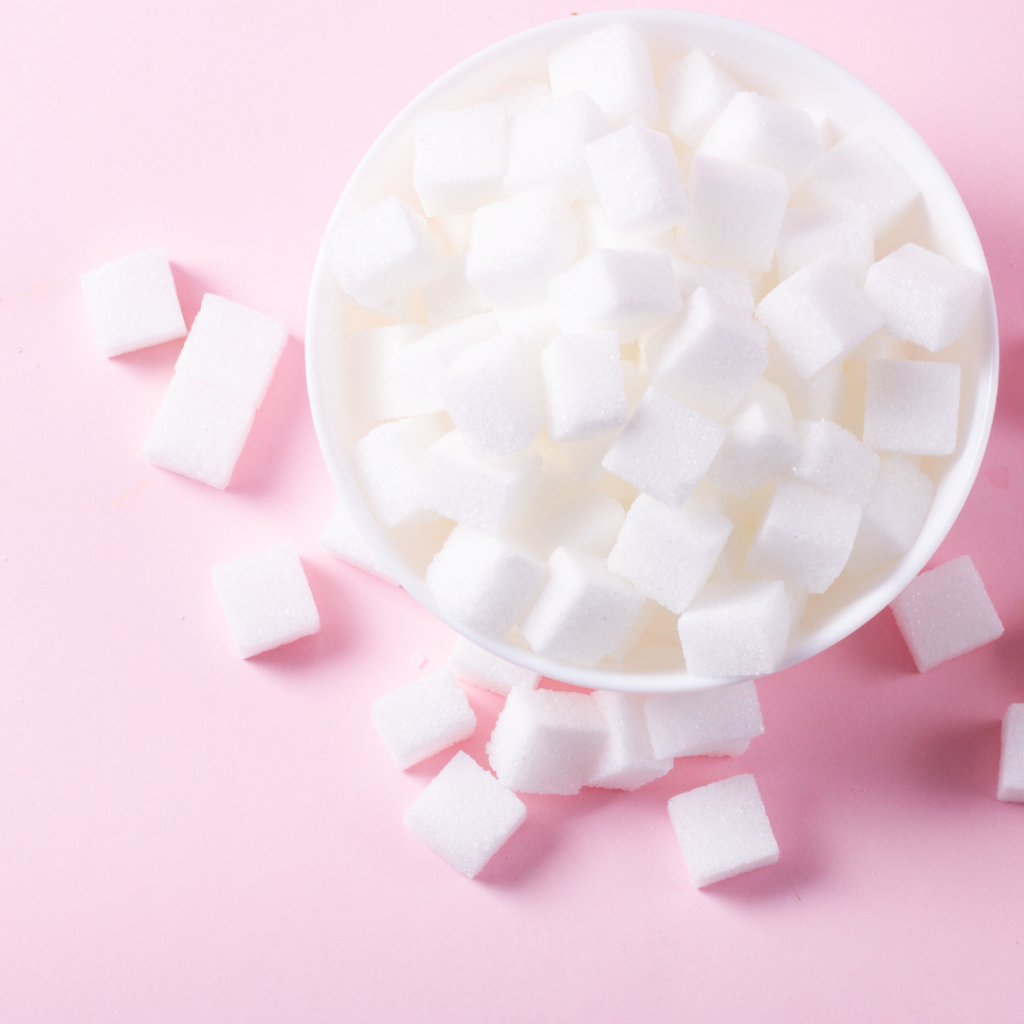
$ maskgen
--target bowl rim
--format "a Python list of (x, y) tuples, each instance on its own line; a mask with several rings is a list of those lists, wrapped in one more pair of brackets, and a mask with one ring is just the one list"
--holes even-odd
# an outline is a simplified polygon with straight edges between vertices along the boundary
[[(792, 639), (773, 675), (835, 645), (883, 610), (928, 563), (954, 523), (979, 472), (994, 417), (999, 365), (997, 312), (987, 262), (971, 218), (948, 173), (910, 124), (886, 101), (847, 69), (802, 43), (756, 25), (714, 15), (683, 11), (642, 9), (585, 14), (538, 25), (498, 41), (449, 69), (412, 99), (381, 132), (350, 175), (325, 230), (358, 206), (358, 192), (365, 188), (379, 154), (407, 132), (416, 116), (459, 82), (491, 66), (497, 60), (540, 45), (549, 48), (564, 40), (613, 23), (626, 23), (640, 32), (668, 27), (698, 35), (719, 35), (733, 45), (766, 48), (836, 82), (836, 87), (850, 92), (873, 126), (878, 122), (894, 133), (928, 173), (928, 195), (938, 198), (945, 212), (942, 227), (955, 220), (959, 244), (967, 249), (968, 262), (985, 275), (986, 284), (978, 312), (982, 345), (973, 413), (967, 424), (961, 423), (957, 452), (941, 478), (920, 535), (911, 550), (889, 565), (883, 580), (833, 613), (817, 631)], [(750, 677), (703, 679), (675, 670), (641, 672), (571, 665), (477, 633), (454, 621), (437, 603), (425, 582), (400, 557), (369, 510), (345, 453), (335, 441), (339, 431), (330, 411), (323, 367), (329, 340), (321, 329), (323, 289), (335, 285), (321, 244), (314, 267), (307, 306), (305, 347), (307, 388), (316, 435), (336, 489), (360, 532), (384, 565), (419, 603), (461, 635), (496, 655), (553, 679), (587, 688), (652, 693), (702, 689)], [(912, 174), (925, 194), (925, 183)]]

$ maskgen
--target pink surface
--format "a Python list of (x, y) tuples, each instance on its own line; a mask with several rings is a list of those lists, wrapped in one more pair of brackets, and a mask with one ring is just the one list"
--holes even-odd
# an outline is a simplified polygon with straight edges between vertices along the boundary
[[(0, 37), (0, 847), (0, 1022), (157, 1022), (715, 1021), (1019, 1021), (1024, 990), (1024, 808), (994, 800), (1001, 714), (1024, 695), (1024, 472), (1024, 304), (1021, 297), (1024, 143), (1013, 113), (1024, 90), (1024, 9), (1018, 3), (930, 4), (705, 3), (701, 9), (753, 21), (811, 45), (863, 77), (912, 123), (948, 168), (978, 227), (993, 274), (1002, 332), (1001, 394), (990, 447), (975, 490), (935, 562), (970, 553), (1007, 628), (998, 643), (918, 676), (888, 610), (831, 651), (760, 684), (768, 732), (739, 760), (695, 759), (635, 795), (586, 791), (579, 798), (527, 797), (529, 820), (475, 883), (452, 872), (402, 827), (402, 812), (448, 755), (399, 774), (368, 723), (373, 699), (416, 676), (413, 652), (443, 665), (454, 637), (402, 593), (331, 559), (316, 542), (334, 502), (303, 392), (302, 338), (306, 291), (321, 232), (348, 175), (377, 133), (412, 96), (452, 64), (508, 34), (570, 13), (543, 0), (412, 5), (9, 3)], [(92, 340), (77, 276), (105, 260), (157, 244), (169, 251), (188, 323), (210, 289), (284, 319), (293, 334), (229, 489), (223, 494), (149, 467), (139, 454), (181, 344), (105, 361)], [(741, 771), (755, 774), (782, 851), (778, 865), (699, 892), (690, 887), (664, 808), (669, 795)], [(243, 664), (234, 653), (211, 583), (210, 567), (285, 540), (298, 545), (325, 625), (317, 636)], [(464, 748), (479, 759), (500, 701), (473, 691), (481, 726)]]

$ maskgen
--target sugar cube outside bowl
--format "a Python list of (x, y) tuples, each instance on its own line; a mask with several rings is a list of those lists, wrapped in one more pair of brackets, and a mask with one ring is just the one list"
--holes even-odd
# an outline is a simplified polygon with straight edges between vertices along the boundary
[[(528, 80), (545, 80), (547, 52), (564, 41), (616, 22), (629, 25), (647, 41), (657, 79), (671, 61), (700, 46), (750, 88), (806, 109), (825, 111), (842, 135), (864, 127), (920, 186), (924, 207), (912, 237), (889, 239), (877, 259), (909, 239), (921, 242), (956, 263), (976, 269), (986, 277), (982, 298), (968, 331), (937, 357), (961, 363), (962, 377), (958, 443), (952, 456), (923, 458), (922, 468), (936, 483), (934, 500), (917, 541), (906, 555), (870, 573), (850, 579), (841, 576), (824, 594), (809, 599), (799, 633), (792, 635), (778, 669), (800, 662), (846, 637), (891, 602), (923, 568), (953, 524), (977, 475), (991, 428), (998, 378), (998, 333), (995, 305), (984, 254), (971, 218), (948, 175), (924, 142), (893, 108), (848, 71), (800, 43), (748, 24), (704, 14), (666, 10), (637, 10), (590, 14), (540, 26), (495, 44), (449, 71), (416, 97), (381, 134), (350, 177), (327, 229), (395, 193), (417, 210), (410, 177), (414, 122), (424, 113), (467, 106), (501, 94)], [(321, 247), (314, 269), (307, 311), (306, 342), (307, 385), (317, 435), (332, 478), (353, 519), (379, 558), (413, 597), (449, 625), (493, 653), (552, 678), (589, 688), (644, 692), (673, 692), (730, 682), (695, 678), (680, 670), (635, 659), (625, 667), (580, 668), (472, 632), (447, 616), (422, 579), (431, 551), (397, 546), (377, 523), (354, 476), (350, 454), (357, 439), (346, 380), (345, 334), (360, 327), (358, 309), (337, 284)]]

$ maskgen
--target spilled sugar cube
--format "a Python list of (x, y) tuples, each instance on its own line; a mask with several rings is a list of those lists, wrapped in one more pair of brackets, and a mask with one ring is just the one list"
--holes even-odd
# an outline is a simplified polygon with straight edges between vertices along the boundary
[(459, 635), (449, 661), (449, 667), (457, 678), (500, 695), (506, 695), (514, 688), (535, 689), (541, 677), (538, 673), (502, 659), (464, 637)]
[(654, 755), (661, 758), (670, 758), (703, 755), (737, 755), (745, 752), (751, 740), (765, 731), (755, 685), (752, 681), (672, 694), (660, 694), (648, 697), (643, 707)]
[(672, 757), (660, 757), (655, 754), (644, 710), (645, 695), (607, 691), (597, 691), (592, 695), (608, 726), (609, 734), (603, 750), (589, 777), (587, 785), (600, 788), (632, 791), (667, 774), (673, 767)]
[(999, 800), (1024, 804), (1024, 704), (1016, 703), (1010, 705), (1003, 718), (1001, 732), (1001, 749), (998, 780), (997, 796)]

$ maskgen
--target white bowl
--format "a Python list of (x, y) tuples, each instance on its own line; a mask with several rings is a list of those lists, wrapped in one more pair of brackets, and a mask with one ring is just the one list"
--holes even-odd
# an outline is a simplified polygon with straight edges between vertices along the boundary
[[(864, 127), (921, 187), (924, 208), (902, 237), (889, 238), (877, 257), (910, 239), (989, 276), (977, 232), (961, 199), (939, 161), (902, 117), (861, 81), (830, 60), (796, 42), (752, 25), (703, 14), (653, 10), (594, 13), (542, 26), (511, 37), (466, 60), (428, 87), (384, 130), (353, 173), (331, 217), (331, 226), (394, 193), (418, 209), (410, 180), (414, 120), (426, 112), (463, 107), (501, 93), (526, 80), (546, 80), (545, 53), (563, 41), (614, 22), (630, 24), (648, 43), (657, 79), (673, 59), (696, 47), (705, 49), (749, 87), (786, 102), (827, 113), (841, 134)], [(729, 680), (696, 679), (679, 670), (580, 668), (475, 634), (454, 621), (440, 608), (423, 580), (425, 554), (399, 537), (385, 534), (376, 523), (353, 476), (349, 455), (355, 439), (346, 395), (344, 334), (361, 326), (358, 309), (342, 293), (321, 250), (314, 269), (307, 314), (306, 345), (307, 383), (316, 431), (332, 477), (355, 522), (382, 561), (418, 601), (451, 626), (498, 655), (551, 677), (586, 687), (647, 692), (669, 692), (717, 685)], [(947, 458), (923, 458), (922, 467), (937, 483), (934, 501), (917, 542), (904, 557), (860, 578), (838, 580), (827, 593), (810, 599), (799, 635), (792, 637), (780, 668), (800, 662), (846, 637), (892, 601), (929, 560), (955, 521), (979, 470), (993, 419), (998, 373), (998, 333), (993, 293), (989, 282), (967, 334), (939, 355), (963, 365), (958, 451)]]

